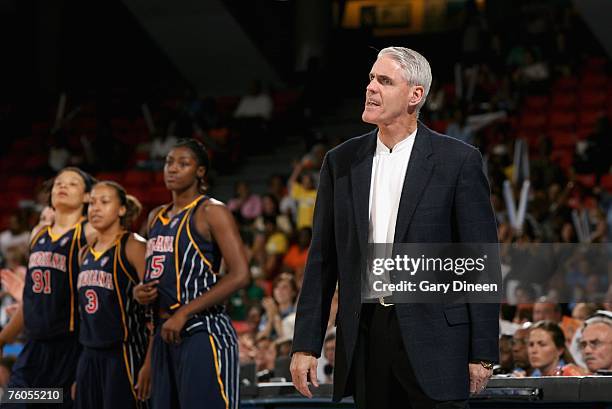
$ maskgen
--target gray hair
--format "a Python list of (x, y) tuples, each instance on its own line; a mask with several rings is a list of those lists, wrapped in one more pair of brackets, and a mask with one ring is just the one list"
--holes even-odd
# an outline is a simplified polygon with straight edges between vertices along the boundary
[(423, 98), (417, 106), (417, 114), (425, 102), (431, 87), (432, 79), (431, 67), (427, 59), (417, 52), (411, 49), (403, 47), (388, 47), (379, 51), (377, 59), (386, 54), (399, 64), (402, 69), (404, 77), (410, 85), (418, 85), (423, 86), (424, 90)]
[(590, 317), (586, 319), (583, 325), (583, 331), (588, 326), (594, 324), (601, 323), (606, 324), (612, 328), (612, 312), (604, 310), (598, 310), (595, 314)]

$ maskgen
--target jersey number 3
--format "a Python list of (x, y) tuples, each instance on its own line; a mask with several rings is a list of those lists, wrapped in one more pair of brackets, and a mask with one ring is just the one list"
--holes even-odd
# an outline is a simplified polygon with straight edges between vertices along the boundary
[(50, 270), (43, 271), (39, 269), (35, 269), (37, 270), (33, 270), (31, 276), (33, 281), (32, 290), (35, 293), (40, 294), (38, 293), (51, 294), (51, 274)]
[(85, 309), (86, 312), (90, 314), (94, 314), (98, 309), (98, 301), (97, 294), (94, 290), (90, 289), (88, 289), (85, 293), (85, 298), (86, 296), (88, 302), (84, 309)]

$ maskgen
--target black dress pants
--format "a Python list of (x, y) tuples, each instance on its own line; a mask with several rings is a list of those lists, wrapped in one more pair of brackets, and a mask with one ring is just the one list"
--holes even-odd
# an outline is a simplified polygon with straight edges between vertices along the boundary
[(419, 385), (411, 365), (402, 340), (397, 315), (393, 306), (386, 307), (379, 304), (364, 304), (358, 339), (354, 358), (352, 374), (355, 378), (355, 387), (354, 400), (358, 409), (468, 409), (468, 400), (454, 401), (437, 401), (430, 398), (425, 394)]

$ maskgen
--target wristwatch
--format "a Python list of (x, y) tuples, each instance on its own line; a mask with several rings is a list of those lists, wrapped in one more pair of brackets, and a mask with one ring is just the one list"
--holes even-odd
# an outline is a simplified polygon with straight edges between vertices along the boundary
[(477, 362), (480, 363), (485, 369), (489, 370), (492, 370), (494, 366), (494, 364), (493, 362), (481, 360), (481, 361)]

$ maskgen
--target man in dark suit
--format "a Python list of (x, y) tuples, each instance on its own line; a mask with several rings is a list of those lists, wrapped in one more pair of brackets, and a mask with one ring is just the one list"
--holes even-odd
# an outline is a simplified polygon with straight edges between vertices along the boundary
[(316, 387), (316, 365), (325, 335), (331, 301), (337, 282), (339, 291), (334, 383), (334, 401), (353, 394), (358, 408), (382, 409), (399, 407), (426, 408), (466, 408), (469, 393), (481, 392), (490, 376), (492, 364), (498, 360), (498, 304), (444, 304), (406, 303), (392, 305), (382, 297), (379, 304), (362, 303), (361, 292), (368, 243), (497, 243), (496, 224), (489, 197), (489, 186), (482, 169), (482, 156), (474, 147), (430, 130), (418, 121), (418, 112), (424, 103), (431, 84), (431, 68), (423, 56), (408, 48), (390, 47), (380, 51), (370, 73), (362, 119), (377, 126), (376, 130), (348, 141), (329, 152), (322, 165), (314, 218), (313, 236), (297, 311), (291, 368), (293, 384), (304, 396), (312, 397), (307, 385), (308, 377)]

